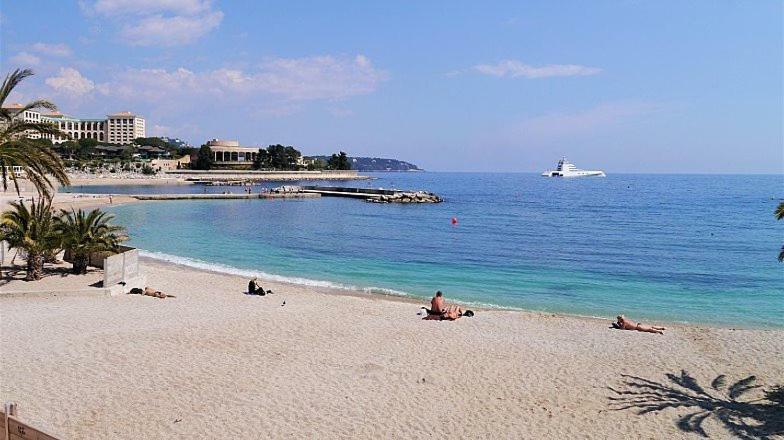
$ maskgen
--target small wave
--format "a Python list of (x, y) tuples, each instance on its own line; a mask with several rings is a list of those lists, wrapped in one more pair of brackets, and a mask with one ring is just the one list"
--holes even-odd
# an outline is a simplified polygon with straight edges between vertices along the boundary
[(140, 249), (140, 256), (166, 262), (208, 271), (241, 276), (249, 278), (258, 278), (269, 281), (316, 287), (358, 291), (373, 294), (379, 294), (395, 296), (411, 296), (407, 292), (391, 289), (379, 287), (363, 287), (320, 280), (298, 277), (290, 277), (278, 275), (256, 270), (247, 269), (243, 269), (219, 263), (208, 262), (203, 260), (157, 252), (147, 251)]

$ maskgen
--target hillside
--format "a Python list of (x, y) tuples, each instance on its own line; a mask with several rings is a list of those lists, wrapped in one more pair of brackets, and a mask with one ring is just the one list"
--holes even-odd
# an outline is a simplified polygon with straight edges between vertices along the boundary
[[(352, 165), (352, 169), (365, 172), (376, 171), (422, 171), (417, 165), (408, 162), (392, 159), (368, 157), (351, 157), (350, 155), (349, 159)], [(330, 157), (326, 156), (312, 156), (325, 161)]]

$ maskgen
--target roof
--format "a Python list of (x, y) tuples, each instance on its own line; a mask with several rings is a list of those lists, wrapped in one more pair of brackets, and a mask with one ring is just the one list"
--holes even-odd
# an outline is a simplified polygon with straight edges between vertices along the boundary
[(10, 103), (12, 104), (3, 105), (3, 107), (1, 108), (8, 109), (20, 109), (24, 107), (22, 104), (18, 103)]
[(99, 145), (94, 148), (99, 151), (115, 152), (119, 152), (124, 151), (126, 147), (122, 146)]
[(111, 118), (112, 117), (132, 117), (141, 118), (141, 116), (140, 116), (128, 111), (121, 111), (123, 112), (119, 112), (106, 115)]
[(165, 152), (166, 150), (160, 148), (155, 146), (145, 145), (141, 146), (138, 146), (137, 149), (142, 151), (146, 151), (155, 153), (160, 152)]

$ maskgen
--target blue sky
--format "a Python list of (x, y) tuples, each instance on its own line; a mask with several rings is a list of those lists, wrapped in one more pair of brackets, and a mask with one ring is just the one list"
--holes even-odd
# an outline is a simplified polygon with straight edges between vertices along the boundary
[(0, 8), (0, 61), (3, 73), (19, 66), (33, 67), (37, 74), (12, 98), (21, 102), (42, 96), (54, 100), (65, 114), (90, 118), (127, 109), (147, 118), (148, 134), (181, 137), (197, 145), (212, 137), (237, 139), (244, 145), (284, 144), (297, 146), (306, 154), (330, 153), (340, 148), (352, 154), (401, 158), (431, 170), (488, 171), (542, 171), (564, 154), (583, 167), (618, 172), (781, 173), (784, 166), (782, 63), (782, 1), (709, 1), (373, 2), (288, 2), (197, 0), (89, 0), (79, 1), (5, 1)]

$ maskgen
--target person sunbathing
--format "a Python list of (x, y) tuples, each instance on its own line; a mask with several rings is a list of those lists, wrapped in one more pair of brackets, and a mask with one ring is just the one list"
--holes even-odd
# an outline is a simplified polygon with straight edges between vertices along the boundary
[(144, 290), (143, 295), (148, 296), (156, 297), (157, 298), (161, 298), (174, 297), (174, 295), (169, 295), (164, 293), (160, 291), (157, 291), (147, 286)]
[(168, 297), (173, 298), (176, 296), (165, 294), (161, 291), (157, 291), (149, 287), (145, 287), (143, 290), (140, 288), (132, 288), (127, 294), (136, 294), (144, 296), (149, 296), (159, 298), (166, 298)]
[(464, 312), (460, 306), (454, 305), (446, 305), (441, 291), (437, 291), (431, 302), (431, 308), (429, 309), (425, 308), (427, 315), (424, 319), (429, 320), (455, 320), (462, 316), (466, 316), (470, 317), (475, 314), (469, 310)]
[(636, 331), (663, 334), (663, 331), (667, 328), (641, 324), (633, 322), (627, 319), (622, 315), (617, 316), (617, 321), (613, 323), (613, 327), (623, 330), (632, 330)]

